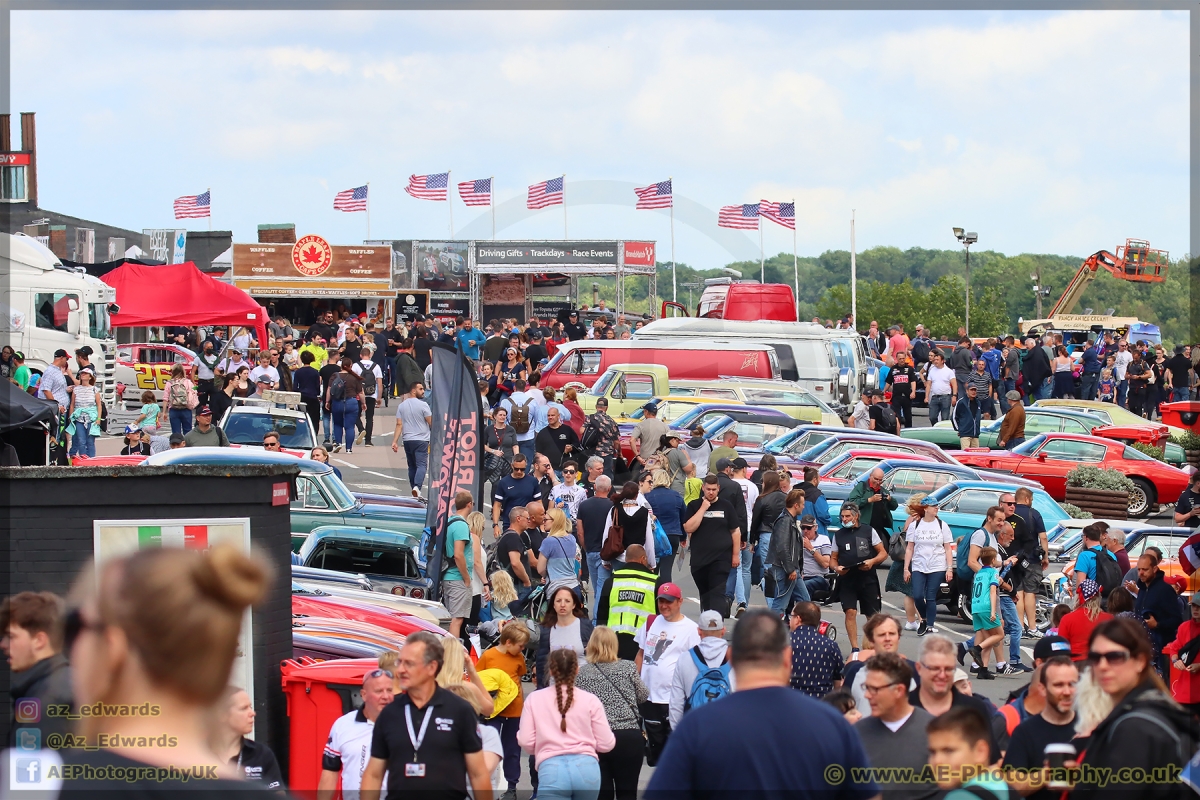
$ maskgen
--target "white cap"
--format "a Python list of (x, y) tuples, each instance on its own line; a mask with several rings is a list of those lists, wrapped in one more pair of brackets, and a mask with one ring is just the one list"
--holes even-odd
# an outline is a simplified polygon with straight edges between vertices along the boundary
[(715, 632), (720, 631), (725, 629), (725, 623), (723, 618), (719, 612), (714, 610), (708, 610), (701, 613), (699, 620), (698, 627), (700, 631)]

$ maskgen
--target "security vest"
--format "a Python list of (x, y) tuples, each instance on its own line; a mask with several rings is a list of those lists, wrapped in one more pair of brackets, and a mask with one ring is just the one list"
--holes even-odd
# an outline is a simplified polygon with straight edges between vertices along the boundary
[(626, 567), (615, 570), (612, 574), (609, 601), (608, 626), (617, 633), (635, 634), (649, 616), (656, 613), (656, 576), (650, 572)]

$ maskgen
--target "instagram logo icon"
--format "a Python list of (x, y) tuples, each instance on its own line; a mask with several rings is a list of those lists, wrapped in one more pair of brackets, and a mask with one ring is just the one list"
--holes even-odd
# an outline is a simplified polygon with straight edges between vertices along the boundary
[(36, 723), (40, 721), (40, 702), (39, 698), (21, 698), (16, 701), (15, 708), (15, 713), (16, 721), (23, 724)]

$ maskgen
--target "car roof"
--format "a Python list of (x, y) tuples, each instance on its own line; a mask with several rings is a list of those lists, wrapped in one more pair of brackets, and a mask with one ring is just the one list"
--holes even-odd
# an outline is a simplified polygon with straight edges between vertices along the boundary
[[(966, 489), (970, 488), (981, 489), (994, 489), (1011, 492), (1016, 484), (996, 481), (991, 481), (979, 479), (965, 479), (954, 481), (936, 489), (935, 492), (949, 491), (957, 489)], [(1031, 491), (1036, 492), (1040, 492), (1048, 495), (1043, 488), (1030, 486)]]
[(308, 459), (302, 459), (287, 453), (276, 453), (257, 448), (211, 447), (186, 447), (173, 450), (167, 450), (147, 458), (143, 464), (149, 466), (166, 466), (188, 464), (201, 464), (208, 465), (277, 464), (299, 467), (302, 473), (320, 475), (333, 474), (333, 468), (328, 464)]
[(361, 541), (370, 541), (382, 544), (398, 544), (408, 546), (417, 542), (417, 536), (391, 530), (351, 526), (335, 525), (315, 527), (310, 533), (306, 543), (311, 542), (315, 543), (325, 539), (353, 539)]
[(718, 411), (722, 413), (754, 413), (772, 416), (789, 416), (785, 413), (774, 408), (765, 406), (742, 404), (729, 404), (709, 401), (697, 404), (686, 413), (698, 416), (711, 411)]
[(923, 460), (887, 458), (879, 463), (875, 467), (885, 471), (898, 468), (927, 468), (956, 473), (974, 478), (979, 472), (974, 468), (963, 465)]
[(1086, 442), (1098, 444), (1102, 444), (1108, 446), (1125, 444), (1116, 440), (1103, 437), (1081, 434), (1054, 432), (1044, 432), (1037, 435), (1044, 437), (1048, 440), (1069, 440)]
[(268, 406), (252, 405), (233, 405), (228, 410), (229, 415), (242, 414), (269, 414), (273, 416), (300, 418), (307, 418), (306, 411), (295, 409)]

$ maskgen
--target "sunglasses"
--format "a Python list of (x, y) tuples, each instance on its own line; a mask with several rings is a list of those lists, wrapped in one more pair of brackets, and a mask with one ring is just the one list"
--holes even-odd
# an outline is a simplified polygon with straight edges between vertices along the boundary
[(70, 609), (64, 617), (63, 626), (63, 652), (69, 655), (80, 634), (85, 630), (90, 630), (98, 632), (107, 628), (103, 623), (92, 623), (85, 620), (80, 609)]
[(394, 679), (394, 675), (391, 671), (383, 669), (376, 669), (364, 675), (364, 681), (384, 676)]
[(564, 470), (563, 471), (564, 475), (573, 475), (578, 473), (575, 469), (566, 469)]
[(523, 467), (517, 468), (519, 467), (513, 467), (511, 471), (513, 474), (524, 473), (527, 469)]
[(1131, 652), (1124, 650), (1115, 650), (1117, 651), (1101, 652), (1089, 651), (1087, 657), (1087, 662), (1092, 665), (1096, 665), (1103, 661), (1112, 666), (1120, 665), (1126, 663), (1132, 656)]

